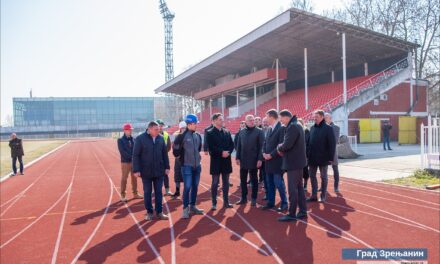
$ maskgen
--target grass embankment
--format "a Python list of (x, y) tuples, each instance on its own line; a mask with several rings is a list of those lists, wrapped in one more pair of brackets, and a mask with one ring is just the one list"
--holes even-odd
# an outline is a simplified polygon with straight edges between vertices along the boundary
[(439, 185), (440, 183), (440, 177), (439, 173), (434, 172), (426, 170), (423, 170), (419, 169), (421, 170), (416, 170), (411, 176), (389, 180), (385, 180), (383, 181), (388, 183), (400, 185), (426, 189), (426, 186)]
[[(25, 153), (24, 160), (25, 165), (31, 161), (39, 157), (61, 145), (67, 141), (63, 140), (32, 140), (28, 141), (23, 139), (23, 145)], [(12, 165), (10, 153), (10, 149), (7, 141), (2, 141), (0, 144), (0, 178), (12, 171)], [(19, 164), (17, 160), (17, 169)]]

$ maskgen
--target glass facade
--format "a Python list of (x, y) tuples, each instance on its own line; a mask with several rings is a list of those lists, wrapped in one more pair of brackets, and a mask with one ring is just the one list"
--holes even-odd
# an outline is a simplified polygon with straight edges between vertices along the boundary
[(85, 97), (83, 98), (13, 98), (13, 105), (14, 123), (15, 127), (55, 126), (70, 128), (74, 127), (81, 128), (85, 130), (90, 129), (108, 128), (112, 127), (119, 129), (126, 122), (145, 125), (149, 121), (154, 120), (154, 97)]

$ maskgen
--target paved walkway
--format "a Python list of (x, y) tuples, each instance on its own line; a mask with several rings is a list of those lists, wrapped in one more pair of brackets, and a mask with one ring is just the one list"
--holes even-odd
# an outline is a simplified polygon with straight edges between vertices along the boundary
[[(384, 151), (382, 145), (383, 144), (358, 144), (358, 153), (363, 155), (357, 159), (353, 159), (339, 160), (339, 167), (341, 176), (371, 181), (379, 181), (387, 179), (391, 179), (410, 176), (415, 170), (420, 168), (420, 145), (398, 145), (394, 142), (391, 143), (392, 151)], [(329, 173), (332, 173), (331, 168)]]

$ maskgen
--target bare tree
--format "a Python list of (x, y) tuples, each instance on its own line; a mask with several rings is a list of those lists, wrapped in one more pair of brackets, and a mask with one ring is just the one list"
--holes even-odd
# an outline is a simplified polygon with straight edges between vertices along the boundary
[(291, 7), (299, 9), (310, 12), (313, 12), (314, 8), (313, 9), (313, 4), (311, 0), (292, 0), (291, 5)]

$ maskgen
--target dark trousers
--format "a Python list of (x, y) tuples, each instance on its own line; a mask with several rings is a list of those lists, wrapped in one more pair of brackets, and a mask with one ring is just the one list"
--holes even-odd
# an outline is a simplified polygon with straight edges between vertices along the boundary
[(311, 181), (312, 187), (312, 196), (317, 196), (318, 191), (318, 187), (317, 176), (316, 176), (318, 168), (319, 168), (321, 180), (321, 198), (326, 198), (327, 189), (328, 181), (328, 176), (327, 171), (328, 173), (328, 167), (327, 165), (323, 166), (311, 166), (310, 164), (309, 169), (309, 173)]
[(299, 213), (306, 214), (307, 212), (305, 193), (303, 189), (303, 169), (298, 169), (300, 170), (295, 170), (287, 171), (288, 186), (289, 198), (289, 215), (296, 216), (296, 211), (299, 206)]
[(248, 174), (250, 175), (250, 179), (252, 188), (252, 196), (251, 194), (252, 199), (257, 199), (258, 187), (258, 179), (257, 172), (258, 174), (258, 169), (245, 169), (241, 168), (240, 171), (240, 182), (242, 194), (242, 198), (243, 200), (247, 200), (248, 189), (247, 188), (247, 178)]
[(155, 209), (157, 214), (162, 213), (162, 189), (164, 178), (165, 177), (159, 177), (155, 178), (142, 178), (144, 194), (144, 201), (145, 207), (148, 213), (153, 213), (152, 198), (152, 193), (154, 187), (155, 205)]
[(23, 165), (22, 156), (17, 156), (19, 157), (13, 157), (12, 159), (12, 163), (13, 173), (16, 174), (17, 172), (17, 170), (16, 163), (18, 159), (20, 166), (20, 173), (23, 173), (23, 169), (24, 169)]
[(170, 176), (166, 175), (164, 177), (164, 187), (167, 189), (169, 189), (169, 177)]
[(262, 165), (258, 170), (258, 181), (260, 182), (264, 182), (265, 180), (265, 173), (264, 166), (265, 168), (264, 164), (264, 160), (262, 163)]
[(339, 170), (338, 165), (332, 165), (332, 167), (334, 174), (334, 188), (335, 190), (338, 189), (339, 183)]
[[(229, 174), (227, 173), (223, 173), (221, 174), (222, 182), (222, 191), (223, 195), (224, 205), (227, 205), (229, 202), (228, 198), (229, 188)], [(212, 175), (212, 183), (211, 187), (212, 201), (213, 205), (217, 205), (217, 197), (218, 189), (220, 178), (220, 174), (215, 174), (217, 175)]]
[(304, 183), (304, 187), (307, 187), (308, 179), (310, 178), (309, 174), (309, 170), (307, 165), (306, 167), (303, 168), (303, 175)]
[(390, 143), (390, 139), (389, 135), (384, 135), (383, 142), (383, 149), (386, 150), (386, 145), (389, 151), (390, 149), (391, 151)]

